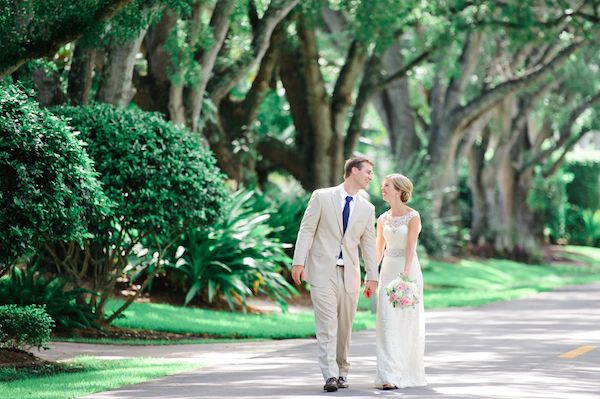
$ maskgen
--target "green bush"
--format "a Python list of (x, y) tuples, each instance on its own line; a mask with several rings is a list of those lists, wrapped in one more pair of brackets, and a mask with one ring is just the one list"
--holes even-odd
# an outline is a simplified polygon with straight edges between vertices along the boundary
[(102, 192), (90, 159), (82, 148), (82, 143), (75, 134), (63, 121), (40, 107), (31, 99), (32, 93), (25, 91), (17, 85), (0, 82), (0, 224), (2, 231), (0, 238), (0, 272), (19, 257), (30, 253), (46, 243), (56, 241), (70, 241), (81, 242), (83, 237), (89, 237), (87, 226), (90, 220), (107, 211), (108, 202)]
[(87, 107), (60, 107), (53, 109), (54, 113), (66, 118), (71, 126), (81, 132), (82, 139), (87, 142), (89, 154), (95, 161), (105, 193), (116, 205), (112, 218), (105, 218), (103, 226), (107, 232), (117, 221), (125, 231), (153, 232), (165, 237), (185, 227), (212, 223), (218, 216), (226, 194), (223, 185), (223, 176), (218, 169), (212, 153), (202, 145), (199, 137), (163, 119), (159, 114), (124, 110), (105, 104), (95, 104)]
[(271, 214), (264, 212), (256, 212), (253, 208), (254, 192), (236, 192), (226, 208), (224, 218), (210, 227), (188, 231), (180, 242), (175, 264), (169, 264), (165, 267), (181, 275), (187, 292), (185, 303), (189, 303), (197, 295), (211, 302), (217, 297), (223, 297), (232, 309), (237, 304), (244, 305), (247, 298), (258, 293), (264, 293), (277, 302), (285, 311), (286, 307), (285, 299), (297, 292), (280, 274), (282, 268), (290, 266), (291, 260), (284, 252), (285, 245), (271, 236), (274, 230), (267, 224)]
[(537, 168), (533, 180), (532, 185), (528, 193), (527, 204), (530, 210), (542, 214), (544, 222), (544, 234), (550, 241), (555, 243), (566, 237), (566, 210), (568, 206), (566, 187), (573, 177), (571, 173), (565, 173), (564, 169), (559, 169), (555, 174), (549, 177), (545, 177), (541, 172), (541, 168)]
[(575, 245), (596, 246), (600, 246), (600, 210), (593, 211), (590, 209), (582, 209), (574, 205), (568, 204), (566, 215), (565, 229), (569, 244)]
[(0, 280), (0, 305), (14, 304), (19, 306), (36, 305), (44, 305), (46, 311), (52, 318), (58, 327), (65, 329), (95, 327), (95, 316), (91, 307), (79, 299), (89, 291), (78, 287), (72, 288), (70, 283), (64, 278), (57, 275), (46, 277), (39, 271), (36, 264), (25, 270), (12, 266), (9, 275)]
[(48, 255), (53, 259), (70, 260), (61, 264), (63, 270), (68, 270), (77, 283), (84, 270), (92, 270), (85, 260), (94, 265), (94, 278), (91, 289), (101, 292), (100, 302), (96, 304), (96, 315), (103, 317), (103, 307), (117, 280), (124, 275), (132, 255), (142, 244), (150, 253), (148, 261), (137, 265), (135, 271), (139, 273), (141, 268), (146, 279), (142, 284), (142, 289), (148, 285), (152, 277), (161, 265), (163, 255), (183, 231), (193, 227), (212, 224), (219, 215), (226, 196), (222, 175), (217, 167), (212, 153), (202, 145), (199, 137), (182, 128), (164, 120), (159, 114), (142, 112), (138, 110), (124, 110), (105, 104), (95, 104), (83, 107), (60, 107), (53, 109), (54, 113), (68, 120), (71, 125), (80, 132), (83, 140), (87, 142), (89, 155), (95, 160), (105, 194), (116, 204), (111, 215), (98, 220), (94, 238), (87, 241), (84, 250), (76, 257), (68, 257), (70, 248), (56, 248)]
[(38, 306), (34, 305), (22, 307), (15, 305), (2, 305), (0, 308), (0, 347), (27, 350), (33, 347), (42, 348), (48, 343), (51, 330), (54, 325), (52, 318), (48, 315), (43, 306)]
[(302, 218), (311, 196), (304, 191), (283, 193), (278, 189), (273, 188), (261, 193), (255, 191), (253, 208), (257, 212), (263, 213), (268, 212), (270, 216), (267, 221), (272, 230), (270, 237), (275, 238), (282, 243), (291, 244), (286, 250), (286, 253), (291, 256), (293, 252), (293, 246), (296, 240)]
[(586, 156), (581, 156), (576, 159), (568, 159), (563, 168), (568, 173), (573, 174), (573, 179), (566, 187), (568, 199), (569, 203), (583, 209), (595, 210), (600, 209), (600, 194), (599, 190), (600, 182), (600, 155), (590, 155)]

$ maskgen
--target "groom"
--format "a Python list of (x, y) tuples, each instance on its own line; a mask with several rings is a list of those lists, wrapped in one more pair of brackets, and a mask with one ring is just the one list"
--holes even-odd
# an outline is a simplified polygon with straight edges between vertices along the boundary
[(315, 190), (312, 195), (302, 220), (296, 243), (293, 261), (292, 277), (296, 284), (300, 284), (302, 278), (311, 285), (311, 298), (315, 314), (316, 335), (318, 346), (318, 361), (325, 381), (324, 390), (331, 392), (348, 387), (347, 375), (349, 367), (348, 354), (353, 321), (357, 307), (360, 284), (359, 245), (366, 271), (364, 295), (367, 299), (374, 294), (377, 287), (378, 271), (375, 259), (375, 216), (374, 207), (370, 202), (358, 195), (359, 190), (366, 188), (372, 179), (373, 163), (365, 157), (354, 157), (346, 161), (344, 183), (339, 186)]

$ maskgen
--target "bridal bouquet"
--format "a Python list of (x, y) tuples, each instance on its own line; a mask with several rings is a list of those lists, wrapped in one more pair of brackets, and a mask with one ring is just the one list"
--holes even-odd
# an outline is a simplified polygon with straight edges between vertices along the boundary
[(410, 280), (407, 276), (401, 274), (389, 283), (385, 288), (388, 299), (394, 308), (397, 307), (404, 308), (409, 307), (413, 307), (421, 301), (418, 294), (418, 287), (415, 281)]

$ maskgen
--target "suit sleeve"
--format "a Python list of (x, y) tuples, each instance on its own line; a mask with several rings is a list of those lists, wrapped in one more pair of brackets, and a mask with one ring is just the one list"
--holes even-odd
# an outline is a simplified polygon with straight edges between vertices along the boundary
[(365, 277), (365, 281), (369, 280), (378, 281), (379, 275), (376, 259), (375, 230), (375, 212), (373, 207), (370, 211), (369, 220), (367, 224), (367, 227), (360, 240), (360, 245), (365, 267), (366, 274)]
[(303, 216), (297, 238), (294, 253), (293, 261), (292, 265), (305, 265), (309, 249), (311, 248), (315, 233), (320, 220), (321, 208), (321, 201), (319, 193), (315, 190), (310, 199), (307, 208)]

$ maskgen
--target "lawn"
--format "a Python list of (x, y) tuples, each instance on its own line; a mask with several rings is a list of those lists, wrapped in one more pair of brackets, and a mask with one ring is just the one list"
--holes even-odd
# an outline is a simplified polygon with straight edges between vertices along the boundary
[(0, 369), (0, 391), (3, 398), (26, 399), (62, 399), (73, 398), (97, 392), (105, 391), (196, 368), (200, 367), (199, 363), (184, 362), (172, 360), (149, 358), (143, 358), (112, 360), (101, 360), (90, 357), (81, 357), (65, 364), (65, 372), (50, 372), (46, 375), (32, 375), (28, 369)]
[[(115, 326), (128, 328), (141, 329), (178, 333), (208, 334), (218, 337), (243, 338), (280, 339), (305, 337), (314, 335), (314, 317), (311, 311), (296, 313), (274, 314), (247, 314), (186, 307), (180, 307), (164, 304), (134, 303), (125, 312), (125, 318), (118, 319), (114, 322)], [(369, 312), (359, 312), (355, 319), (353, 329), (357, 331), (374, 327), (374, 315)], [(121, 301), (112, 301), (109, 306), (116, 308)]]
[[(567, 285), (582, 284), (600, 280), (600, 249), (585, 247), (565, 247), (565, 264), (533, 265), (499, 259), (463, 260), (456, 263), (429, 261), (424, 271), (425, 291), (425, 304), (428, 309), (458, 306), (476, 306), (490, 302), (520, 298)], [(117, 320), (114, 325), (122, 327), (180, 333), (208, 334), (216, 337), (227, 338), (282, 339), (314, 336), (314, 319), (311, 311), (297, 313), (257, 315), (172, 306), (163, 304), (134, 303), (125, 313), (126, 317)], [(371, 302), (361, 297), (353, 329), (358, 330), (374, 328), (375, 316), (371, 311)], [(117, 307), (120, 301), (112, 301), (110, 307)], [(568, 261), (579, 262), (574, 264)]]

